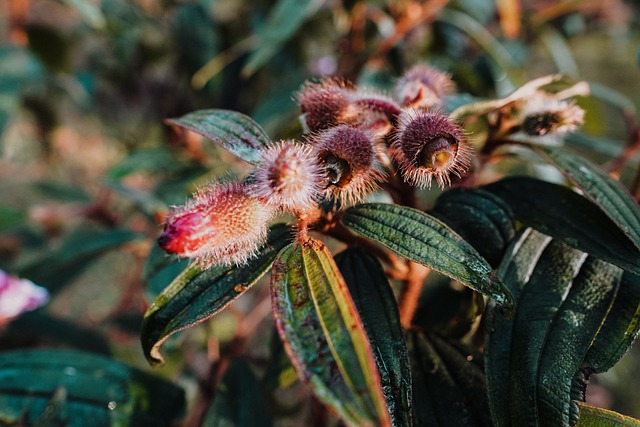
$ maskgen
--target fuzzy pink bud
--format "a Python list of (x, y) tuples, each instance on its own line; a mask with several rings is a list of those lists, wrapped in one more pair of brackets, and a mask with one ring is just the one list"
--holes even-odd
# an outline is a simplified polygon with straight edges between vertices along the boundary
[(164, 224), (164, 231), (158, 240), (159, 245), (166, 251), (182, 257), (195, 258), (205, 269), (214, 263), (227, 265), (244, 263), (255, 254), (259, 246), (266, 239), (267, 223), (273, 214), (273, 208), (248, 195), (244, 184), (233, 182), (228, 183), (213, 183), (199, 190), (186, 205), (176, 208), (165, 217)]
[(438, 111), (414, 110), (407, 110), (400, 116), (398, 129), (391, 146), (391, 154), (400, 167), (405, 180), (412, 185), (416, 185), (420, 187), (429, 187), (434, 177), (440, 186), (444, 188), (444, 184), (450, 184), (450, 173), (460, 176), (468, 169), (470, 162), (470, 155), (472, 150), (463, 139), (461, 128), (457, 125), (446, 115)]
[(326, 191), (327, 196), (332, 193), (337, 197), (343, 199), (348, 203), (354, 203), (359, 201), (368, 193), (377, 188), (377, 182), (384, 177), (377, 153), (377, 149), (372, 135), (363, 129), (346, 125), (340, 125), (319, 133), (314, 138), (312, 143), (324, 169), (329, 185)]
[(293, 141), (282, 141), (277, 144), (264, 150), (261, 164), (257, 166), (253, 174), (255, 182), (249, 187), (249, 193), (266, 204), (288, 211), (297, 212), (304, 212), (316, 205), (323, 190), (323, 172), (316, 156), (311, 146), (297, 143)]
[(33, 310), (45, 304), (49, 299), (48, 291), (44, 288), (36, 285), (29, 280), (12, 276), (1, 270), (0, 271), (0, 324), (4, 323), (18, 316), (24, 312)]
[(400, 107), (390, 98), (383, 94), (365, 90), (359, 90), (349, 94), (350, 102), (340, 113), (337, 120), (341, 123), (354, 125), (368, 130), (374, 135), (381, 138), (386, 136), (392, 131), (398, 116), (401, 112)]
[(396, 100), (404, 107), (419, 108), (430, 108), (439, 103), (442, 97), (453, 92), (455, 85), (449, 75), (427, 65), (419, 64), (409, 69), (397, 83), (394, 92)]
[(339, 124), (339, 114), (349, 105), (349, 93), (355, 89), (347, 83), (336, 79), (326, 79), (319, 83), (306, 83), (297, 95), (296, 99), (302, 113), (302, 118), (309, 131), (316, 131), (328, 128)]

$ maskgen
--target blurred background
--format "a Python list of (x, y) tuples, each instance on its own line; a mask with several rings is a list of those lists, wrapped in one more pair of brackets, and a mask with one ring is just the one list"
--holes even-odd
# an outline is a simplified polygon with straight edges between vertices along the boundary
[[(618, 174), (626, 185), (637, 188), (638, 147), (630, 145), (637, 133), (636, 110), (640, 105), (640, 4), (630, 0), (428, 0), (424, 1), (278, 0), (0, 0), (0, 268), (46, 287), (51, 295), (49, 303), (0, 327), (0, 351), (36, 347), (70, 347), (102, 354), (150, 371), (139, 346), (139, 328), (146, 307), (185, 265), (185, 261), (169, 260), (155, 245), (162, 216), (169, 206), (183, 203), (198, 185), (212, 179), (247, 172), (247, 164), (196, 136), (172, 131), (162, 120), (202, 108), (234, 109), (255, 118), (273, 139), (301, 137), (293, 95), (305, 80), (337, 75), (380, 90), (389, 89), (405, 68), (424, 61), (452, 74), (460, 93), (481, 98), (503, 96), (532, 78), (556, 72), (591, 84), (592, 96), (579, 100), (587, 115), (583, 132), (571, 136), (566, 144)], [(267, 367), (273, 332), (267, 286), (257, 286), (228, 309), (204, 325), (170, 339), (164, 347), (169, 363), (153, 372), (180, 383), (187, 391), (189, 410), (197, 407), (211, 361), (225, 354), (240, 354), (250, 363), (277, 402), (279, 425), (292, 425), (316, 409), (295, 403), (300, 390), (289, 367)], [(640, 351), (636, 345), (611, 372), (593, 378), (588, 401), (640, 418), (640, 388), (630, 380), (640, 375)], [(626, 167), (617, 167), (616, 158), (626, 150)]]

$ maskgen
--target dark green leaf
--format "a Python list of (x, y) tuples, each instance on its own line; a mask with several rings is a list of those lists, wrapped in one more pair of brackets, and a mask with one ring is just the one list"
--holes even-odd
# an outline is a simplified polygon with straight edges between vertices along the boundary
[(289, 228), (279, 223), (270, 230), (266, 244), (258, 252), (258, 256), (249, 261), (247, 265), (240, 267), (213, 266), (204, 271), (195, 264), (189, 266), (169, 284), (148, 309), (145, 315), (141, 332), (141, 339), (144, 353), (151, 364), (162, 363), (163, 359), (159, 351), (161, 345), (170, 335), (207, 320), (226, 307), (257, 282), (270, 268), (278, 251), (288, 243)]
[(609, 313), (590, 348), (582, 364), (592, 368), (598, 373), (607, 371), (617, 363), (631, 346), (637, 336), (640, 329), (640, 276), (625, 272), (622, 277), (618, 292)]
[(481, 189), (456, 188), (445, 192), (438, 198), (431, 214), (448, 225), (470, 244), (494, 267), (498, 265), (508, 244), (515, 237), (515, 221), (510, 208), (503, 200), (491, 193)]
[(261, 152), (270, 142), (269, 137), (259, 125), (251, 118), (241, 113), (229, 110), (212, 109), (196, 111), (175, 119), (166, 119), (165, 123), (195, 132), (219, 145), (246, 162), (257, 165), (261, 160)]
[(271, 283), (272, 301), (276, 324), (288, 354), (301, 378), (309, 383), (317, 397), (336, 411), (343, 420), (350, 425), (361, 425), (371, 423), (375, 425), (390, 425), (390, 418), (381, 387), (380, 377), (367, 335), (344, 281), (328, 249), (318, 240), (309, 239), (291, 245), (282, 250), (274, 264)]
[(511, 306), (513, 301), (509, 292), (493, 273), (488, 263), (468, 243), (439, 220), (418, 210), (393, 204), (361, 204), (348, 209), (342, 218), (342, 222), (350, 229), (366, 237), (382, 244), (400, 255), (438, 271), (474, 289), (506, 306)]
[(335, 260), (345, 280), (369, 338), (380, 376), (382, 385), (393, 426), (411, 426), (411, 374), (409, 360), (404, 336), (400, 321), (398, 307), (392, 290), (381, 265), (375, 257), (357, 248), (345, 250), (336, 256)]
[(20, 225), (24, 223), (26, 219), (26, 215), (24, 212), (10, 208), (11, 207), (0, 206), (0, 232), (3, 232), (12, 228)]
[(37, 191), (39, 196), (65, 202), (87, 202), (91, 201), (91, 197), (85, 190), (80, 187), (64, 184), (58, 182), (44, 181), (39, 181), (32, 184)]
[(575, 185), (583, 191), (584, 195), (604, 211), (632, 241), (640, 249), (640, 209), (628, 192), (619, 182), (614, 180), (596, 166), (582, 157), (558, 147), (533, 145), (529, 145), (530, 148), (551, 162)]
[(484, 188), (498, 195), (508, 203), (518, 220), (573, 247), (640, 275), (640, 252), (623, 232), (602, 210), (585, 198), (563, 186), (525, 177), (505, 178)]
[(264, 26), (259, 29), (255, 37), (257, 44), (254, 50), (249, 57), (243, 70), (243, 74), (248, 75), (252, 74), (264, 65), (281, 49), (283, 44), (293, 37), (296, 32), (304, 23), (307, 19), (311, 16), (321, 7), (325, 0), (279, 0), (270, 13)]
[(248, 364), (239, 358), (231, 361), (224, 375), (215, 392), (213, 403), (209, 409), (202, 425), (204, 427), (268, 427), (273, 425), (266, 401), (258, 380)]
[(263, 380), (266, 389), (269, 391), (290, 386), (298, 379), (295, 369), (285, 352), (284, 345), (278, 334), (278, 330), (274, 328), (274, 332), (270, 342), (270, 349), (269, 362)]
[(107, 178), (111, 180), (118, 180), (130, 174), (143, 171), (149, 173), (153, 172), (157, 173), (159, 172), (168, 173), (177, 171), (181, 169), (181, 165), (166, 147), (155, 147), (140, 150), (130, 154), (117, 164), (111, 168), (107, 174)]
[(184, 412), (184, 394), (182, 390), (170, 383), (106, 358), (74, 351), (50, 350), (34, 350), (3, 353), (0, 357), (0, 420), (18, 420), (26, 412), (26, 421), (32, 426), (38, 420), (41, 424), (50, 419), (44, 412), (46, 408), (55, 412), (55, 419), (66, 416), (65, 427), (108, 426), (116, 425), (155, 426), (171, 426)]
[(635, 419), (606, 409), (594, 407), (584, 404), (580, 404), (580, 416), (575, 427), (640, 427), (640, 420)]
[[(486, 316), (485, 359), (485, 370), (489, 402), (492, 418), (496, 427), (511, 426), (508, 394), (510, 373), (509, 369), (511, 356), (510, 351), (512, 340), (512, 319), (513, 313), (490, 301)], [(542, 253), (551, 240), (551, 238), (531, 229), (526, 229), (508, 248), (499, 269), (498, 273), (513, 296), (517, 301), (524, 286)]]

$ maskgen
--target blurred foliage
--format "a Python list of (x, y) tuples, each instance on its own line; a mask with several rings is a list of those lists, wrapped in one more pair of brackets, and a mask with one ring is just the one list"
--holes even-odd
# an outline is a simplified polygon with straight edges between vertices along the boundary
[[(537, 76), (559, 72), (574, 80), (593, 82), (591, 96), (578, 100), (588, 116), (582, 133), (571, 135), (566, 143), (620, 178), (638, 199), (640, 195), (640, 129), (635, 111), (640, 105), (640, 8), (635, 1), (611, 0), (440, 0), (366, 1), (344, 0), (191, 0), (7, 0), (0, 7), (0, 268), (45, 286), (52, 294), (51, 303), (0, 328), (0, 352), (38, 347), (67, 348), (101, 354), (141, 369), (150, 371), (138, 341), (143, 315), (150, 303), (183, 270), (186, 263), (164, 255), (155, 246), (159, 222), (169, 206), (183, 203), (196, 187), (214, 178), (246, 173), (249, 165), (204, 139), (164, 124), (164, 120), (202, 109), (229, 109), (251, 116), (273, 140), (300, 135), (301, 129), (292, 97), (305, 80), (336, 75), (364, 85), (388, 89), (408, 66), (425, 61), (451, 73), (464, 98), (448, 99), (450, 109), (470, 99), (502, 97)], [(255, 287), (243, 295), (226, 312), (207, 321), (205, 325), (168, 338), (164, 345), (166, 365), (152, 373), (180, 385), (186, 392), (187, 410), (183, 425), (266, 425), (267, 417), (243, 420), (242, 407), (263, 411), (266, 404), (275, 425), (334, 425), (337, 421), (291, 377), (291, 366), (271, 339), (274, 327), (266, 287)], [(437, 332), (447, 331), (458, 338), (485, 305), (482, 300), (444, 279), (431, 277), (423, 293), (416, 321)], [(640, 355), (634, 347), (616, 368), (592, 379), (594, 393), (586, 401), (640, 418), (640, 388), (629, 389), (627, 379), (640, 373)], [(490, 171), (496, 177), (517, 170), (560, 182), (557, 171), (531, 161), (506, 158)], [(448, 349), (449, 344), (431, 336), (415, 336), (413, 340), (424, 351)], [(249, 401), (232, 402), (231, 389), (250, 388)], [(51, 390), (48, 400), (38, 403), (41, 412), (61, 398)], [(438, 193), (436, 189), (423, 197), (429, 207)]]

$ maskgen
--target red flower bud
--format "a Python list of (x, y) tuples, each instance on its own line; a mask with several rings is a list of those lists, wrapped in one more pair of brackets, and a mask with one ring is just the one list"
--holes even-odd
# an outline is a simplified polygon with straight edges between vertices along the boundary
[(329, 185), (326, 191), (326, 196), (333, 194), (337, 197), (343, 199), (348, 203), (354, 203), (360, 200), (369, 192), (377, 188), (377, 181), (381, 180), (384, 176), (377, 154), (377, 149), (371, 133), (359, 128), (346, 125), (339, 125), (315, 135), (312, 142), (314, 149), (324, 168)]
[(453, 92), (455, 85), (449, 75), (427, 65), (419, 64), (409, 69), (397, 83), (394, 91), (395, 97), (403, 107), (422, 108), (429, 108), (439, 103), (442, 97)]
[(400, 107), (390, 98), (382, 94), (369, 91), (357, 91), (350, 94), (350, 102), (339, 114), (338, 121), (342, 123), (354, 125), (368, 130), (377, 137), (383, 138), (391, 132), (401, 111)]
[(199, 190), (186, 205), (176, 208), (165, 217), (164, 224), (164, 231), (157, 241), (165, 251), (183, 257), (195, 258), (205, 269), (214, 263), (227, 265), (244, 263), (254, 255), (261, 242), (266, 238), (267, 224), (274, 210), (257, 200), (247, 195), (243, 183), (233, 183), (213, 183)]
[(434, 176), (440, 187), (450, 183), (449, 173), (459, 176), (468, 169), (470, 162), (470, 155), (472, 150), (463, 139), (461, 128), (451, 121), (449, 117), (439, 111), (407, 110), (400, 115), (398, 129), (391, 145), (391, 155), (398, 164), (406, 181), (413, 185), (421, 187), (429, 187)]
[(350, 102), (348, 93), (354, 90), (348, 83), (335, 79), (326, 79), (319, 83), (306, 83), (297, 95), (296, 99), (302, 113), (302, 118), (309, 131), (316, 131), (328, 128), (339, 124), (339, 114)]
[(297, 143), (293, 141), (283, 141), (278, 144), (265, 150), (263, 154), (263, 159), (261, 164), (257, 166), (253, 174), (255, 181), (249, 188), (249, 193), (266, 204), (289, 211), (302, 212), (307, 210), (317, 204), (323, 189), (324, 174), (311, 146)]

